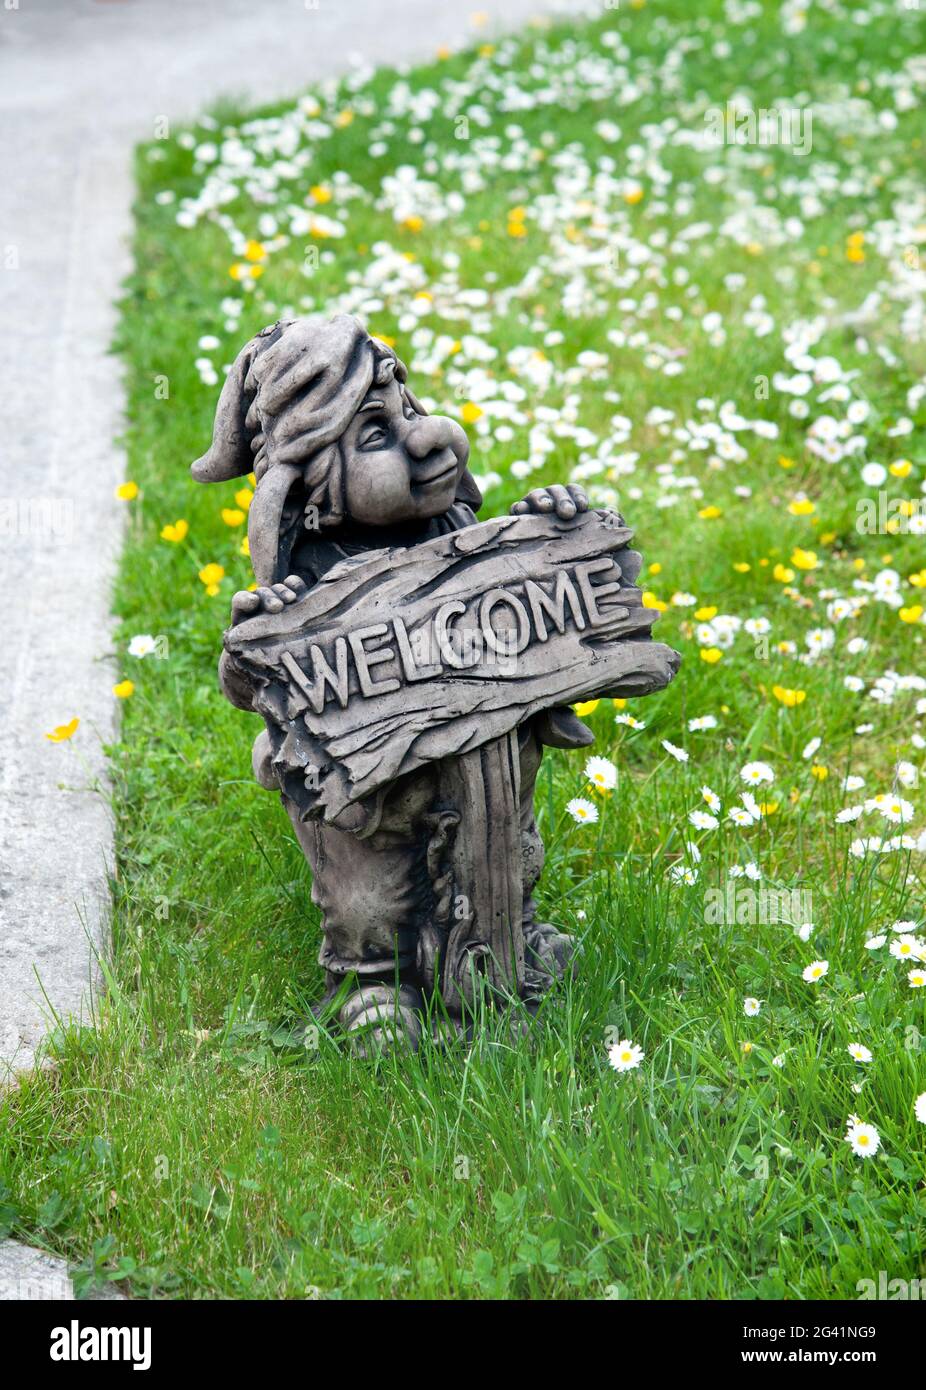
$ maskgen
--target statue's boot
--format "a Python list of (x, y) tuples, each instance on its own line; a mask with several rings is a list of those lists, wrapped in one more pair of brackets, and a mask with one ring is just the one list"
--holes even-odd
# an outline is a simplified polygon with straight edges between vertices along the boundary
[(351, 994), (341, 1009), (338, 1019), (348, 1036), (352, 1050), (360, 1057), (371, 1058), (401, 1047), (416, 1052), (421, 1036), (421, 1021), (422, 995), (414, 986), (377, 982), (362, 985)]
[(525, 965), (527, 969), (543, 979), (547, 987), (553, 983), (574, 971), (578, 953), (578, 947), (575, 939), (551, 924), (531, 921), (524, 924)]

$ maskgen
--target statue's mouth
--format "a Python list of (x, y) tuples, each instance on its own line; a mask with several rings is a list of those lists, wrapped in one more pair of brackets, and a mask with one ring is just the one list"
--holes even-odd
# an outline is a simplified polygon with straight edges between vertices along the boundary
[(460, 462), (454, 452), (449, 448), (442, 451), (426, 472), (417, 474), (413, 477), (412, 484), (414, 488), (429, 488), (448, 481), (457, 471)]

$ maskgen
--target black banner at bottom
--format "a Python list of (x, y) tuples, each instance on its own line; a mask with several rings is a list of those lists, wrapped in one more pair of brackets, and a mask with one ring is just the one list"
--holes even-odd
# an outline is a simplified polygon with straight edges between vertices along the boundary
[(872, 1297), (850, 1302), (633, 1302), (620, 1299), (569, 1303), (430, 1303), (423, 1317), (421, 1303), (345, 1303), (335, 1302), (106, 1301), (0, 1303), (0, 1335), (7, 1356), (13, 1355), (20, 1375), (36, 1369), (66, 1381), (76, 1373), (140, 1374), (159, 1383), (179, 1372), (275, 1377), (316, 1365), (319, 1348), (325, 1346), (325, 1361), (404, 1357), (413, 1347), (416, 1361), (423, 1366), (431, 1343), (437, 1356), (445, 1357), (448, 1335), (457, 1342), (459, 1368), (464, 1371), (469, 1347), (475, 1364), (484, 1368), (481, 1327), (492, 1333), (492, 1367), (497, 1377), (506, 1346), (522, 1375), (531, 1349), (556, 1346), (567, 1333), (574, 1352), (585, 1335), (622, 1337), (613, 1347), (619, 1365), (631, 1351), (635, 1371), (697, 1367), (699, 1374), (717, 1370), (805, 1367), (839, 1371), (853, 1365), (895, 1371), (905, 1367), (923, 1321), (919, 1301), (890, 1289), (882, 1299), (876, 1288)]

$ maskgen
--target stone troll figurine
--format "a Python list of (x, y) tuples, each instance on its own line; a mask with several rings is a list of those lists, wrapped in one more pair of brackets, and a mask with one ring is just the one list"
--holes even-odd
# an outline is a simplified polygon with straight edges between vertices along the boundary
[(453, 419), (427, 415), (408, 387), (406, 368), (389, 346), (369, 335), (357, 319), (342, 315), (326, 323), (285, 320), (263, 330), (241, 350), (220, 393), (211, 449), (191, 466), (194, 479), (212, 483), (255, 474), (247, 535), (257, 588), (235, 594), (219, 670), (221, 688), (231, 703), (266, 719), (253, 748), (253, 771), (261, 786), (278, 791), (312, 871), (312, 900), (321, 910), (325, 998), (360, 1053), (402, 1042), (417, 1047), (428, 1012), (434, 1031), (468, 1031), (482, 979), (495, 993), (535, 1003), (574, 962), (572, 937), (538, 918), (533, 894), (545, 857), (534, 816), (533, 795), (544, 746), (578, 749), (594, 738), (567, 705), (594, 693), (640, 694), (668, 683), (678, 655), (649, 639), (652, 618), (632, 584), (640, 563), (619, 516), (593, 512), (579, 486), (536, 488), (505, 517), (479, 524), (480, 492), (468, 468), (468, 436)]

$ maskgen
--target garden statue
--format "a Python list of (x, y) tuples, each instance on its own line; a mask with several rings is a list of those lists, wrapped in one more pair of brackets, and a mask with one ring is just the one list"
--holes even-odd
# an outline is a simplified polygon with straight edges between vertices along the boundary
[(327, 323), (286, 320), (262, 331), (239, 354), (220, 394), (211, 449), (191, 467), (197, 481), (214, 482), (255, 474), (247, 537), (257, 588), (236, 594), (220, 664), (220, 685), (231, 703), (265, 718), (252, 755), (259, 784), (279, 792), (313, 874), (312, 899), (321, 910), (327, 1000), (361, 1052), (401, 1039), (416, 1047), (424, 1025), (467, 1031), (478, 992), (534, 1003), (572, 965), (573, 939), (538, 917), (533, 895), (544, 860), (533, 812), (533, 793), (544, 746), (577, 749), (594, 738), (568, 706), (581, 698), (642, 695), (669, 683), (679, 655), (649, 636), (653, 618), (634, 583), (642, 563), (618, 514), (592, 510), (581, 487), (536, 488), (505, 517), (477, 522), (482, 495), (467, 468), (468, 437), (455, 420), (427, 415), (406, 384), (406, 369), (392, 349), (344, 314)]

